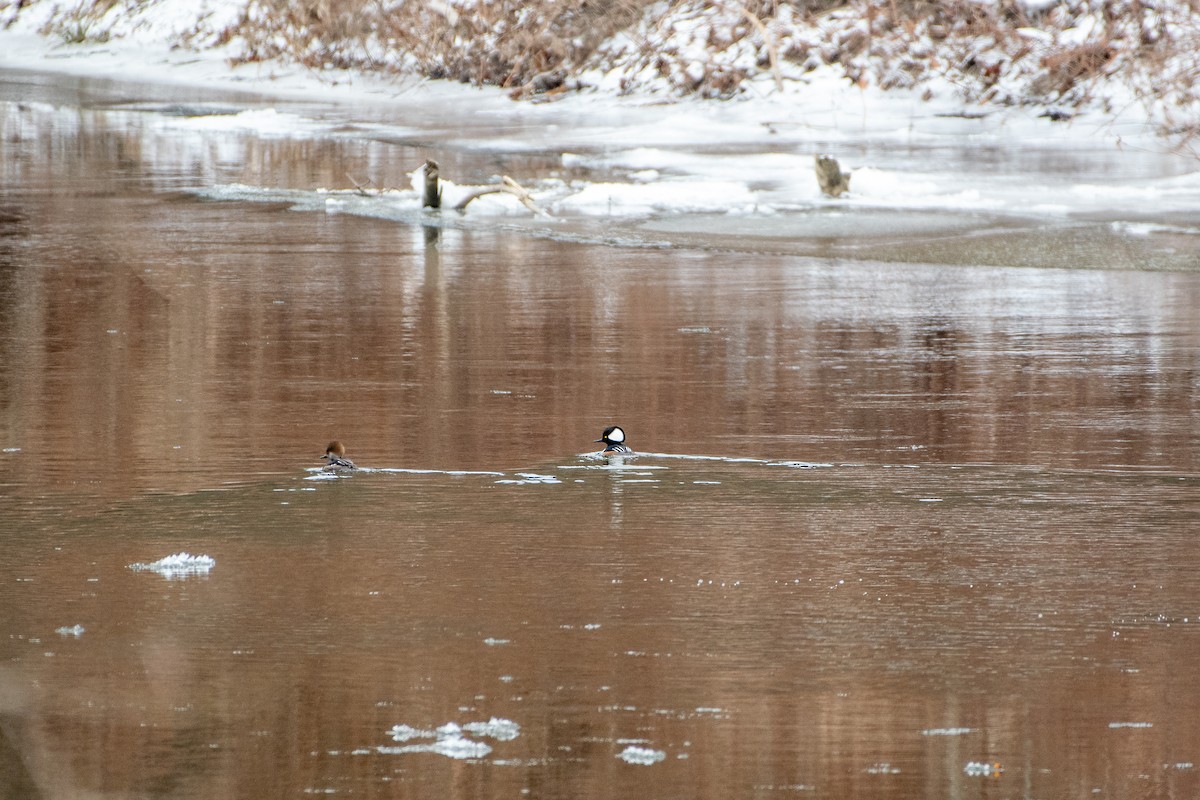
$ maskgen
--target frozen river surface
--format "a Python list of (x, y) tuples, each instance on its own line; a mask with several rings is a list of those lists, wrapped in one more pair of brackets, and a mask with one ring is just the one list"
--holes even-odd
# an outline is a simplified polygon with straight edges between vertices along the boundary
[[(0, 697), (0, 795), (27, 798), (473, 797), (516, 798), (1185, 798), (1200, 794), (1200, 249), (1194, 164), (1150, 154), (1011, 150), (952, 135), (932, 143), (843, 141), (849, 160), (864, 163), (861, 192), (840, 206), (812, 196), (809, 145), (781, 143), (770, 151), (631, 141), (561, 122), (553, 145), (514, 147), (537, 137), (502, 118), (503, 137), (487, 137), (474, 116), (455, 140), (448, 120), (301, 104), (269, 109), (251, 99), (19, 73), (0, 74)], [(482, 201), (465, 216), (423, 217), (407, 175), (430, 156), (462, 187), (508, 173), (532, 188), (554, 217)], [(642, 455), (616, 464), (581, 455), (614, 422)], [(362, 470), (334, 476), (315, 469), (329, 439), (342, 438)], [(980, 191), (926, 171), (930, 153)], [(398, 190), (362, 197), (347, 176)]]

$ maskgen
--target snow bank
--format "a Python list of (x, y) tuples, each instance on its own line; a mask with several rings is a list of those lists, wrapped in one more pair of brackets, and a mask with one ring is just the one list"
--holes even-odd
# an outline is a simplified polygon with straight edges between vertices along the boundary
[(1199, 134), (1200, 8), (1186, 3), (1145, 4), (1134, 0), (1022, 0), (1018, 4), (956, 0), (934, 4), (896, 4), (887, 0), (850, 0), (812, 10), (785, 3), (718, 3), (711, 0), (635, 1), (600, 8), (545, 0), (459, 0), (453, 3), (377, 3), (358, 0), (323, 5), (307, 16), (292, 13), (284, 0), (89, 0), (64, 6), (49, 0), (29, 0), (0, 13), (0, 42), (11, 57), (0, 61), (29, 67), (38, 50), (28, 38), (43, 36), (40, 49), (62, 62), (84, 54), (116, 70), (117, 51), (135, 49), (144, 60), (178, 67), (200, 63), (211, 73), (239, 63), (239, 80), (286, 81), (297, 64), (329, 87), (361, 82), (363, 72), (454, 80), (502, 87), (518, 98), (561, 96), (579, 88), (610, 95), (719, 98), (788, 96), (810, 103), (814, 88), (831, 78), (845, 90), (883, 89), (991, 109), (1024, 106), (1046, 109), (1054, 119), (1069, 119), (1087, 108), (1111, 117), (1149, 116), (1164, 131), (1184, 138)]

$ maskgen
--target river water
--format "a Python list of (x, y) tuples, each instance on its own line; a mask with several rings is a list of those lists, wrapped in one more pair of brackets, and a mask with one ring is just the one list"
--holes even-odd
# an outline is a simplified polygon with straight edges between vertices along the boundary
[[(461, 797), (628, 798), (1197, 797), (1200, 789), (1200, 281), (1200, 239), (1177, 209), (1162, 217), (1163, 238), (1086, 235), (1086, 220), (1013, 235), (1010, 262), (978, 261), (980, 237), (879, 238), (858, 258), (853, 230), (827, 232), (816, 253), (753, 221), (749, 236), (659, 217), (604, 233), (594, 219), (548, 232), (526, 226), (304, 210), (313, 189), (367, 173), (392, 186), (427, 155), (419, 142), (353, 135), (308, 138), (181, 134), (164, 125), (179, 90), (10, 73), (0, 77), (0, 466), (0, 795), (33, 798)], [(553, 155), (462, 149), (439, 155), (458, 174), (523, 173), (562, 164)], [(638, 458), (590, 458), (602, 428), (619, 422)], [(361, 470), (333, 475), (317, 468), (328, 440), (342, 438)]]

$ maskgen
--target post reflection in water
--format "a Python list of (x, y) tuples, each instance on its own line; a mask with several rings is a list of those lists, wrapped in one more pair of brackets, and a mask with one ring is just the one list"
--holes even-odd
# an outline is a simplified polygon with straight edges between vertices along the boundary
[[(165, 137), (147, 122), (84, 109), (40, 111), (6, 103), (0, 194), (0, 543), (0, 795), (27, 797), (266, 797), (329, 794), (375, 797), (1193, 797), (1199, 790), (1197, 567), (1200, 278), (1197, 274), (977, 268), (824, 261), (758, 253), (581, 245), (470, 225), (412, 224), (259, 203), (205, 201), (183, 190), (197, 182), (311, 187), (387, 160), (378, 143), (222, 140), (210, 151)], [(625, 426), (638, 457), (607, 460), (583, 455), (611, 421)], [(320, 448), (340, 438), (361, 468), (337, 475), (318, 472)], [(141, 568), (183, 551), (215, 562), (184, 576)]]

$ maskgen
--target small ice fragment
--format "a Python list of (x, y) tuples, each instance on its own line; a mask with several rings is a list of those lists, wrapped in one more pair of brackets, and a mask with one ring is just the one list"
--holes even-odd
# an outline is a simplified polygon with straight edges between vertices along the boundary
[(198, 555), (194, 556), (185, 552), (181, 552), (150, 563), (136, 563), (129, 565), (129, 569), (136, 571), (147, 571), (154, 572), (169, 580), (194, 575), (207, 575), (215, 565), (215, 559), (207, 555)]
[(1154, 727), (1152, 722), (1112, 722), (1107, 726), (1111, 729), (1131, 728), (1142, 729)]
[(651, 765), (665, 760), (666, 756), (665, 751), (631, 745), (625, 748), (617, 757), (630, 764), (639, 765)]
[(438, 730), (438, 739), (432, 744), (426, 746), (428, 751), (456, 759), (482, 758), (491, 752), (492, 748), (487, 744), (470, 740), (463, 736), (458, 726), (453, 723), (449, 723)]
[(901, 770), (887, 762), (879, 762), (867, 768), (866, 771), (869, 774), (878, 774), (891, 775), (900, 774)]
[(21, 452), (21, 447), (6, 447), (8, 448), (3, 448), (2, 452), (7, 453), (16, 453)]
[(463, 725), (463, 729), (477, 736), (485, 736), (501, 741), (509, 741), (516, 738), (520, 732), (520, 725), (507, 719), (493, 717), (487, 722), (476, 722)]
[(375, 749), (377, 753), (388, 755), (429, 752), (460, 760), (485, 757), (493, 749), (487, 744), (471, 741), (460, 736), (448, 736), (439, 739), (433, 743), (405, 745), (396, 747), (388, 746), (380, 746)]
[(984, 777), (1000, 775), (1004, 772), (1003, 766), (997, 762), (990, 763), (970, 761), (964, 767), (964, 773), (970, 776), (977, 777)]
[(72, 636), (78, 638), (85, 632), (85, 628), (81, 624), (77, 624), (69, 627), (64, 626), (56, 629), (56, 633), (63, 637)]
[(833, 463), (807, 462), (790, 460), (788, 461), (780, 461), (768, 462), (767, 466), (774, 466), (791, 468), (796, 469), (806, 469), (829, 468), (833, 466)]
[(437, 735), (435, 731), (423, 730), (414, 728), (405, 724), (398, 724), (388, 731), (394, 741), (404, 742), (416, 738), (431, 738)]
[(922, 730), (920, 735), (927, 736), (957, 736), (971, 733), (973, 729), (965, 727), (957, 727), (955, 728), (935, 728)]
[(483, 640), (483, 644), (490, 646), (500, 646), (510, 644), (512, 640), (489, 637)]
[(512, 721), (493, 717), (487, 722), (468, 723), (462, 726), (452, 722), (447, 723), (434, 730), (419, 729), (403, 724), (393, 726), (388, 732), (395, 742), (409, 742), (415, 739), (433, 739), (433, 742), (406, 744), (398, 747), (390, 746), (377, 746), (376, 751), (383, 754), (396, 754), (429, 752), (457, 759), (482, 758), (492, 751), (491, 745), (469, 739), (462, 734), (464, 730), (476, 736), (486, 736), (502, 741), (508, 741), (516, 738), (520, 731), (519, 725)]

